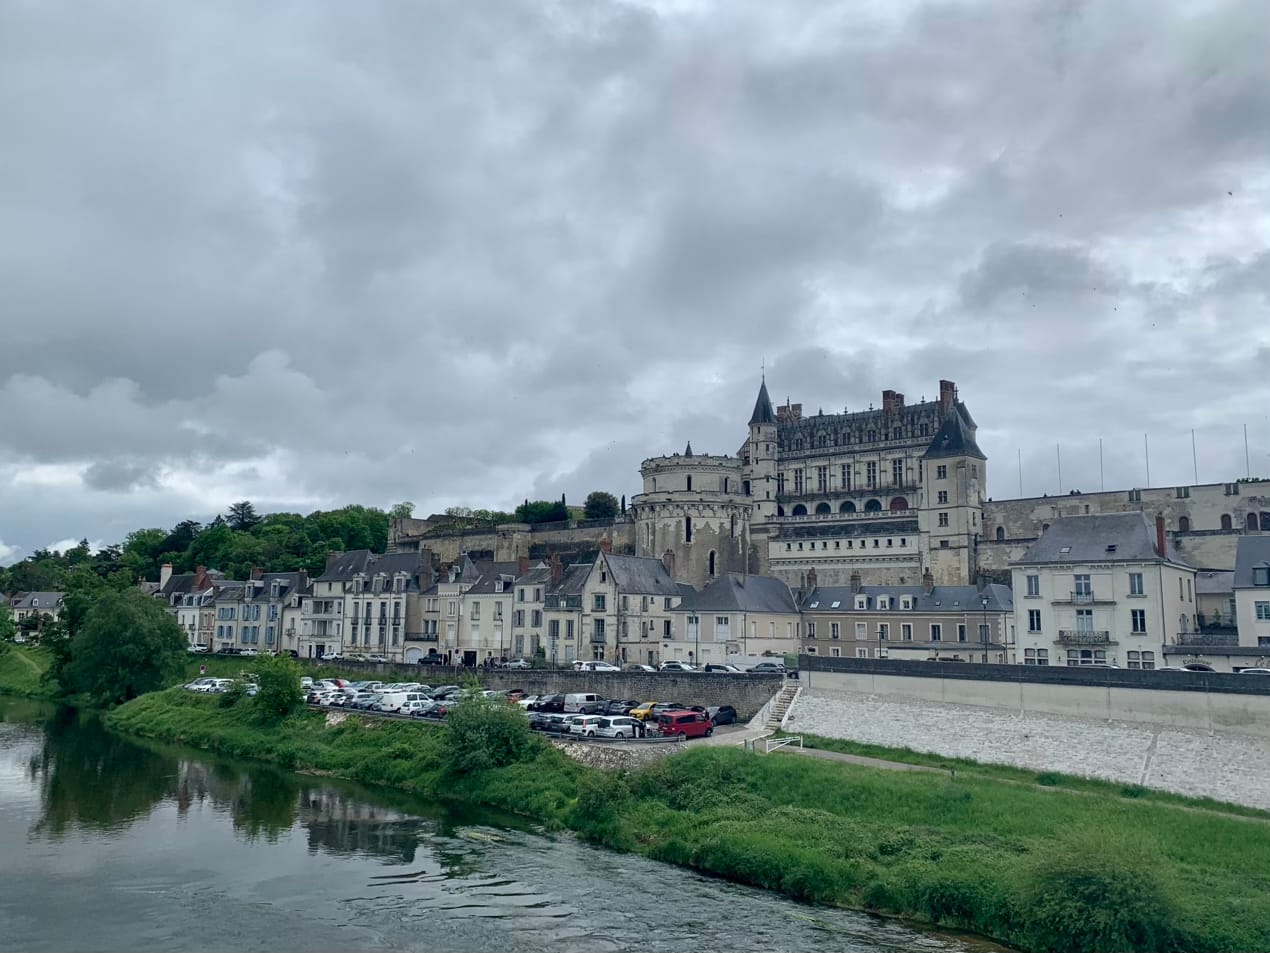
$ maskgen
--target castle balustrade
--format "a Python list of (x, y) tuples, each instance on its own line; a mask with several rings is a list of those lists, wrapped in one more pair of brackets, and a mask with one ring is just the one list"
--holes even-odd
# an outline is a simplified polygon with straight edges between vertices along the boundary
[(1064, 645), (1107, 645), (1116, 644), (1111, 639), (1111, 633), (1106, 630), (1070, 630), (1064, 629), (1059, 631), (1056, 641)]

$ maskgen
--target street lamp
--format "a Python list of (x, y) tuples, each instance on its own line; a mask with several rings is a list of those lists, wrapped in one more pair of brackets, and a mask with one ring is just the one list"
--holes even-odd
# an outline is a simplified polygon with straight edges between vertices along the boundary
[(987, 620), (987, 612), (988, 600), (985, 596), (981, 601), (983, 613), (983, 624), (981, 628), (981, 640), (983, 643), (983, 662), (986, 664), (988, 660), (988, 653), (989, 631)]

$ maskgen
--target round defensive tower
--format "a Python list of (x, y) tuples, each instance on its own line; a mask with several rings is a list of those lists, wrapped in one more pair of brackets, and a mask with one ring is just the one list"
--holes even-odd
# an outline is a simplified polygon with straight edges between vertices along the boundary
[(752, 571), (748, 564), (750, 519), (753, 501), (745, 494), (743, 461), (733, 456), (695, 455), (689, 443), (684, 453), (645, 459), (642, 464), (643, 492), (630, 501), (636, 524), (636, 554), (673, 561), (675, 579), (701, 588), (723, 573)]

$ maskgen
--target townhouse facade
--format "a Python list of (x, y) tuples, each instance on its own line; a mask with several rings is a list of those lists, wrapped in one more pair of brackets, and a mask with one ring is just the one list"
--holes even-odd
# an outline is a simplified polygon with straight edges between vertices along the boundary
[(14, 598), (11, 604), (11, 610), (14, 623), (20, 629), (41, 625), (46, 621), (57, 621), (60, 617), (64, 602), (64, 593), (55, 591), (29, 592), (23, 593)]
[(391, 661), (404, 661), (407, 640), (417, 641), (422, 634), (421, 593), (432, 586), (432, 569), (426, 553), (375, 554), (365, 549), (331, 555), (321, 576), (313, 580), (310, 593), (301, 598), (296, 652), (303, 657), (318, 658), (334, 652), (382, 657)]
[(1012, 567), (1018, 660), (1024, 664), (1073, 666), (1099, 664), (1135, 669), (1153, 669), (1162, 666), (1167, 645), (1185, 648), (1188, 641), (1197, 637), (1194, 569), (1182, 562), (1167, 535), (1161, 518), (1153, 528), (1141, 512), (1069, 516), (1056, 520)]
[(663, 639), (661, 661), (678, 660), (695, 665), (732, 662), (757, 656), (795, 654), (799, 651), (800, 614), (795, 594), (782, 579), (742, 573), (726, 573), (699, 591), (685, 588), (670, 634)]
[(848, 587), (813, 586), (802, 600), (802, 650), (807, 654), (827, 657), (890, 658), (996, 664), (1015, 663), (1012, 595), (1008, 586), (993, 584), (981, 586), (936, 586), (932, 574), (926, 573), (921, 586), (864, 586), (856, 575)]

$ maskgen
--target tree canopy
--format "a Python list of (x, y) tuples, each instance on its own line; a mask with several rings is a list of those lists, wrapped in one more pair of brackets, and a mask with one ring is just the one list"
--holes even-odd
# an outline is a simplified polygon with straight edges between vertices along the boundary
[(619, 509), (618, 499), (613, 494), (603, 491), (597, 490), (590, 493), (586, 498), (584, 504), (584, 516), (588, 519), (611, 519), (617, 516)]
[(562, 497), (561, 501), (537, 501), (531, 502), (527, 500), (516, 509), (515, 516), (516, 521), (530, 524), (565, 521), (570, 518), (569, 510)]
[(182, 672), (186, 651), (186, 639), (175, 619), (161, 604), (135, 589), (120, 591), (105, 589), (97, 594), (77, 631), (69, 641), (69, 660), (62, 668), (58, 677), (63, 688), (72, 693), (85, 693), (98, 703), (116, 703), (162, 688)]

